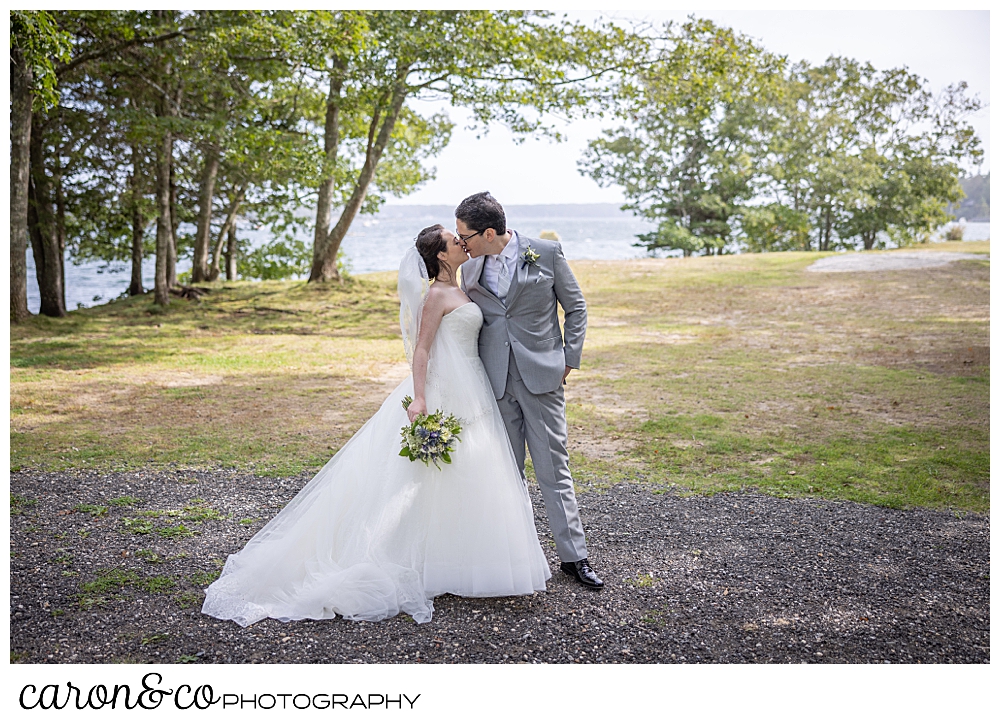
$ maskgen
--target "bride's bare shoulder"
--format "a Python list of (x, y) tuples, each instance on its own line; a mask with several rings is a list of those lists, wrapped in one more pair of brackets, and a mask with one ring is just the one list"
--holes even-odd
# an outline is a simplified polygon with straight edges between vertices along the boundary
[(439, 285), (435, 284), (430, 287), (424, 307), (430, 307), (436, 312), (440, 312), (442, 315), (447, 314), (470, 301), (469, 297), (459, 288), (448, 285)]
[(428, 291), (423, 304), (424, 314), (428, 314), (428, 311), (435, 312), (443, 310), (445, 306), (446, 299), (441, 290), (432, 285)]

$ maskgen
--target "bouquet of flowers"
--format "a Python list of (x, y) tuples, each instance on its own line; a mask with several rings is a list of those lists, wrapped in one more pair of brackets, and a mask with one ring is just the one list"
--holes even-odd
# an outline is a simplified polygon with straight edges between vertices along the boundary
[[(459, 434), (463, 431), (460, 422), (454, 415), (445, 415), (440, 409), (432, 413), (419, 416), (410, 424), (401, 428), (402, 445), (399, 456), (408, 457), (410, 461), (420, 460), (426, 465), (433, 462), (440, 471), (439, 459), (445, 463), (451, 463), (450, 453), (454, 450), (455, 442), (460, 440)], [(401, 403), (405, 411), (412, 402), (412, 398), (407, 395)]]

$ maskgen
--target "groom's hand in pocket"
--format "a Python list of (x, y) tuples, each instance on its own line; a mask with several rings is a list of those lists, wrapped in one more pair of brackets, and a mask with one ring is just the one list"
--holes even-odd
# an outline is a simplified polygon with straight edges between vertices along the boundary
[(574, 368), (567, 366), (566, 365), (563, 380), (562, 380), (564, 385), (570, 373)]

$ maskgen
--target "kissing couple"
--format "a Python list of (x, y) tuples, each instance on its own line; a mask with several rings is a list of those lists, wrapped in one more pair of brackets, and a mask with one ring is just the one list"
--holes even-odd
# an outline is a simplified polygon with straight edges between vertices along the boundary
[[(343, 618), (375, 622), (405, 612), (420, 624), (432, 620), (434, 596), (491, 597), (521, 595), (543, 590), (551, 572), (539, 543), (524, 470), (527, 445), (563, 571), (589, 589), (603, 589), (603, 583), (590, 566), (568, 463), (564, 384), (572, 369), (579, 368), (587, 321), (586, 302), (558, 242), (528, 238), (507, 227), (503, 208), (487, 191), (467, 197), (457, 208), (455, 233), (439, 224), (423, 229), (401, 261), (398, 281), (401, 331), (412, 374), (393, 391), (378, 410), (297, 495), (236, 554), (230, 555), (219, 578), (207, 588), (202, 613), (246, 626), (267, 617), (282, 620)], [(462, 429), (448, 464), (430, 466), (400, 455), (400, 429), (436, 409), (460, 419)], [(565, 321), (561, 331), (556, 305), (563, 307)]]

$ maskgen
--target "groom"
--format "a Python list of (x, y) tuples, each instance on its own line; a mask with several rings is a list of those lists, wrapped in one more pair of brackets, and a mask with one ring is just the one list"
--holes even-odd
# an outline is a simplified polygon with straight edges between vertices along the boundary
[[(465, 198), (455, 210), (457, 233), (472, 258), (462, 265), (462, 289), (482, 309), (484, 320), (479, 339), (479, 352), (503, 418), (520, 471), (524, 477), (525, 443), (530, 453), (563, 570), (589, 589), (601, 589), (605, 585), (589, 566), (584, 533), (578, 511), (567, 451), (567, 429), (563, 385), (571, 370), (579, 368), (587, 321), (586, 303), (558, 242), (526, 238), (507, 228), (503, 207), (486, 191)], [(557, 302), (564, 310), (565, 341), (558, 322)]]

